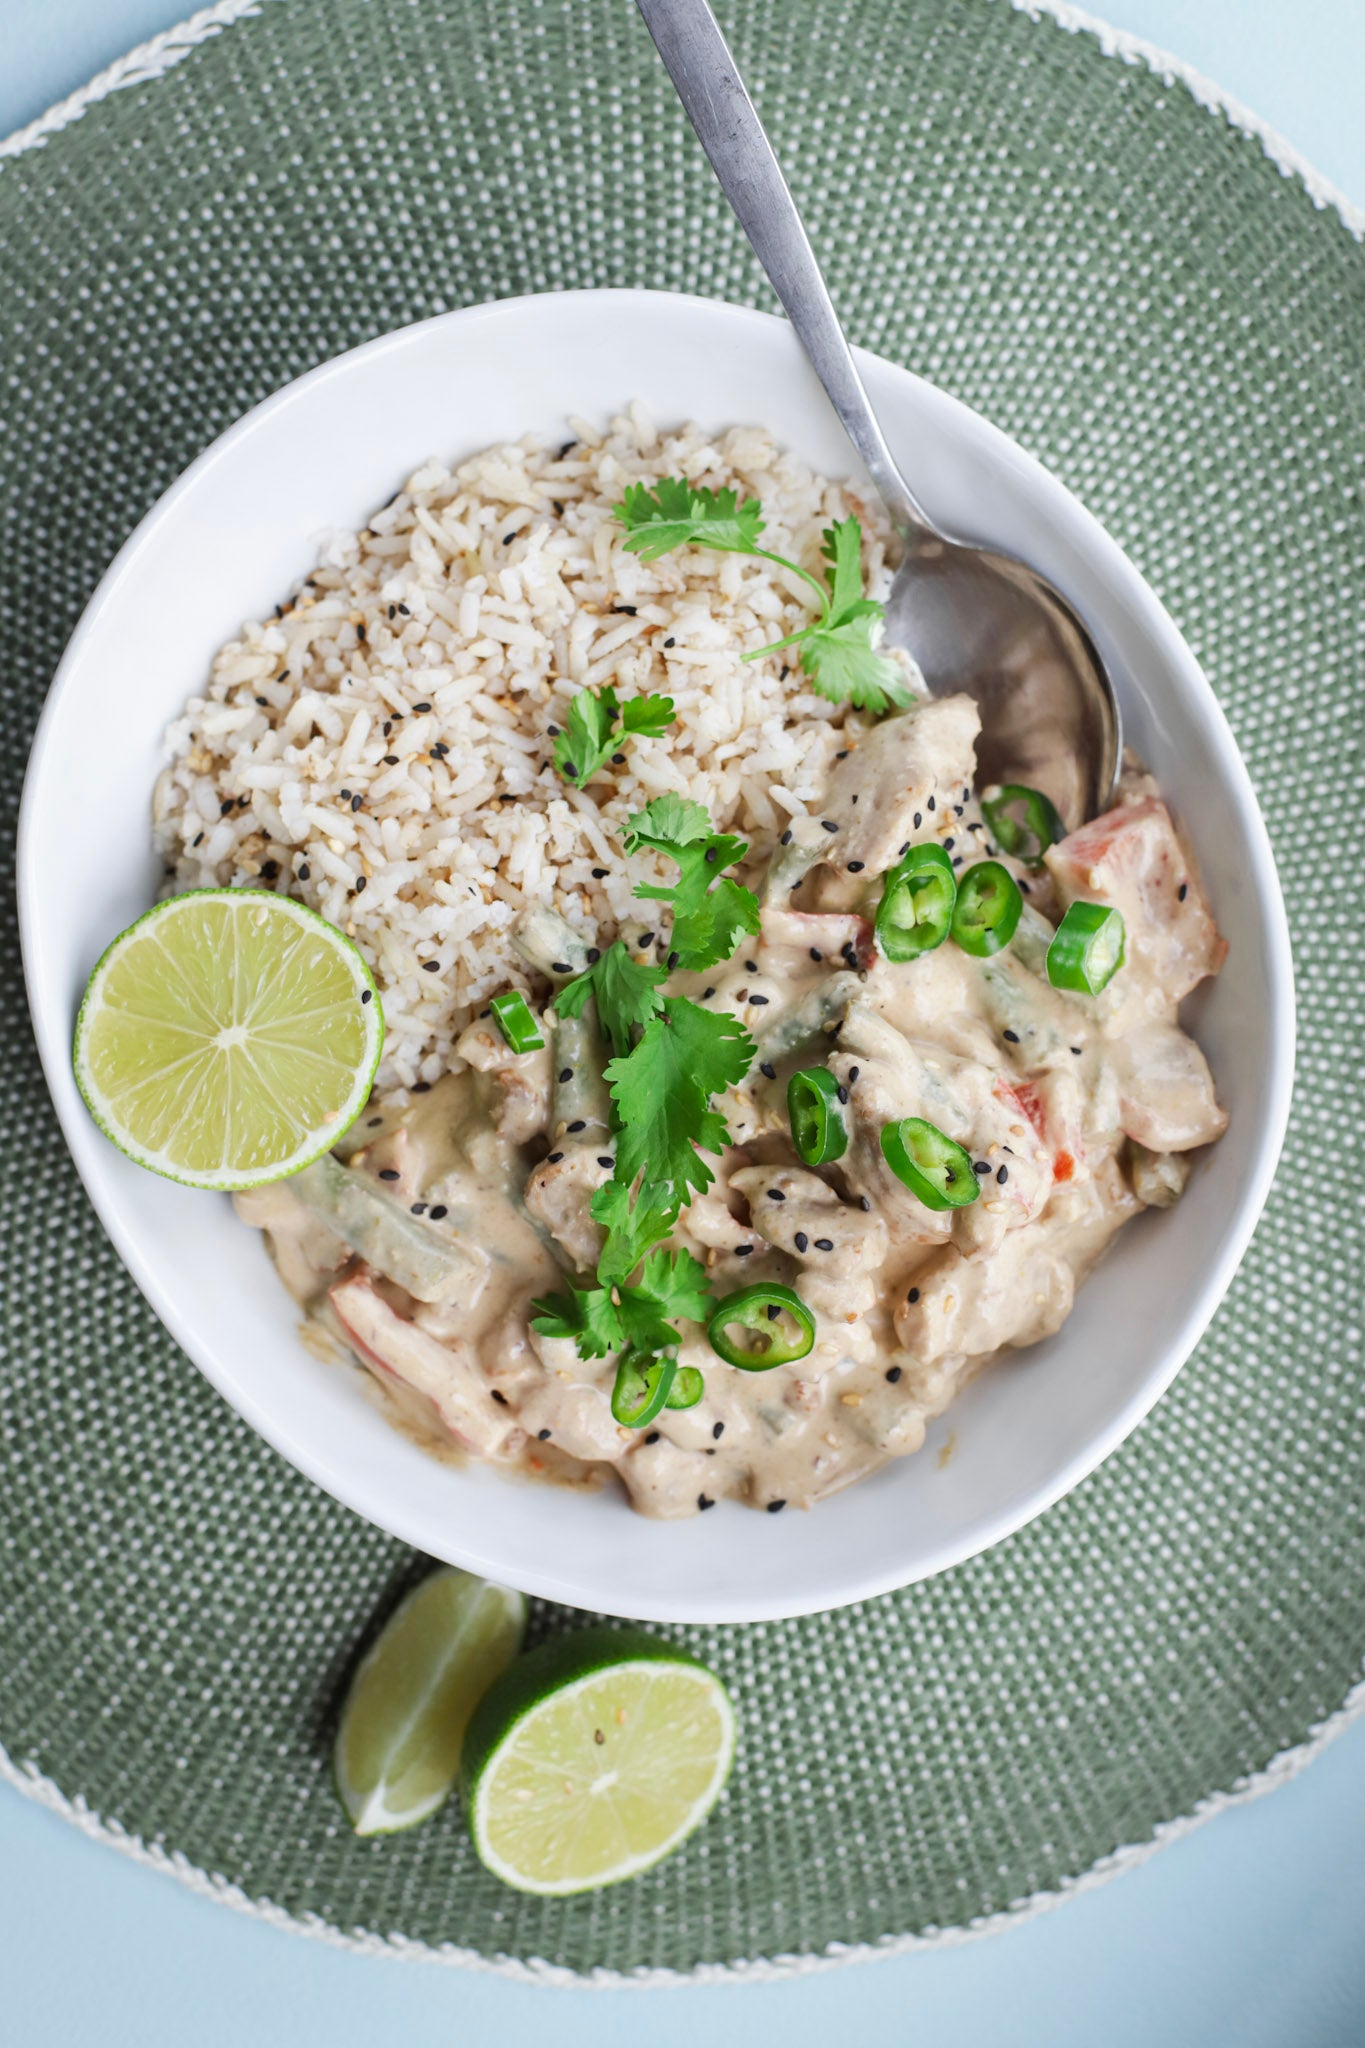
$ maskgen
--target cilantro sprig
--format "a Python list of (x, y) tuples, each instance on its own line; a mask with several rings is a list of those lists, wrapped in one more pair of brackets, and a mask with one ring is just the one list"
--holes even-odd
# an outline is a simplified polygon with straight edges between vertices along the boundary
[(533, 1327), (544, 1337), (573, 1339), (582, 1357), (595, 1360), (632, 1347), (658, 1355), (675, 1349), (680, 1339), (671, 1319), (677, 1316), (704, 1323), (709, 1315), (711, 1296), (703, 1268), (691, 1253), (656, 1249), (645, 1258), (638, 1283), (581, 1288), (571, 1285), (563, 1292), (534, 1300)]
[(764, 524), (759, 499), (740, 500), (733, 490), (714, 491), (679, 478), (664, 478), (652, 485), (633, 484), (613, 510), (626, 532), (625, 548), (649, 563), (685, 545), (760, 557), (792, 572), (812, 587), (820, 608), (807, 626), (743, 657), (747, 662), (788, 647), (799, 648), (800, 663), (816, 692), (835, 702), (848, 702), (875, 715), (908, 705), (912, 698), (897, 663), (877, 649), (885, 608), (865, 596), (862, 580), (860, 523), (854, 517), (832, 524), (823, 535), (824, 583), (797, 563), (763, 548), (759, 540)]
[(578, 692), (570, 705), (565, 728), (555, 737), (553, 753), (557, 769), (564, 778), (582, 786), (594, 777), (630, 735), (660, 736), (674, 720), (676, 713), (673, 698), (660, 694), (640, 696), (621, 704), (613, 685), (607, 684)]
[(634, 1045), (634, 1033), (644, 1028), (659, 1011), (663, 1000), (659, 989), (667, 977), (667, 969), (636, 961), (623, 941), (617, 939), (592, 966), (557, 991), (554, 1001), (557, 1014), (565, 1018), (577, 1017), (590, 995), (595, 1000), (599, 1022), (617, 1057), (627, 1055)]
[(742, 1081), (757, 1051), (753, 1040), (738, 1020), (724, 1013), (712, 1013), (682, 997), (670, 997), (644, 1031), (639, 1043), (627, 1057), (612, 1060), (605, 1072), (617, 1116), (616, 1179), (630, 1189), (639, 1177), (664, 1202), (669, 1189), (678, 1206), (710, 1185), (715, 1177), (699, 1153), (720, 1151), (729, 1137), (722, 1115), (711, 1107), (711, 1096)]
[(755, 894), (720, 871), (741, 862), (749, 850), (746, 842), (734, 835), (714, 833), (704, 805), (669, 793), (655, 799), (626, 822), (624, 840), (628, 853), (646, 845), (673, 860), (680, 870), (676, 882), (667, 885), (639, 884), (636, 895), (669, 903), (673, 912), (671, 952), (680, 968), (701, 971), (729, 957), (742, 936), (757, 934), (760, 928), (759, 908)]

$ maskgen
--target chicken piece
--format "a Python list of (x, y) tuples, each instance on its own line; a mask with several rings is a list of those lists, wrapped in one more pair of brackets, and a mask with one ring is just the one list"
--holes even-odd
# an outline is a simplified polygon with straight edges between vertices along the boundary
[(237, 1193), (232, 1199), (237, 1215), (267, 1235), (271, 1255), (283, 1282), (295, 1299), (305, 1304), (325, 1291), (329, 1276), (345, 1265), (351, 1256), (349, 1245), (300, 1200), (297, 1193), (286, 1180)]
[(1138, 1201), (1145, 1207), (1164, 1209), (1174, 1206), (1183, 1194), (1192, 1170), (1192, 1161), (1187, 1153), (1157, 1153), (1136, 1142), (1130, 1142), (1129, 1171), (1133, 1191)]
[(512, 1050), (495, 1027), (484, 1020), (471, 1024), (456, 1043), (455, 1052), (474, 1070), (487, 1077), (493, 1091), (493, 1118), (500, 1135), (512, 1144), (524, 1144), (547, 1130), (550, 1094), (550, 1054), (548, 1045), (538, 1051), (518, 1054)]
[(1086, 1157), (1086, 1094), (1080, 1078), (1072, 1068), (1053, 1069), (1010, 1085), (1051, 1158), (1053, 1184), (1085, 1181), (1091, 1169)]
[[(1220, 936), (1191, 858), (1182, 846), (1167, 808), (1158, 798), (1147, 797), (1104, 814), (1049, 848), (1044, 857), (1065, 905), (1079, 898), (1111, 905), (1124, 916), (1127, 970), (1136, 967), (1174, 1005), (1204, 978), (1218, 972), (1227, 953), (1226, 943)], [(1123, 970), (1113, 986), (1118, 993)]]
[(903, 714), (882, 720), (847, 749), (845, 758), (833, 767), (824, 793), (812, 815), (792, 824), (790, 843), (773, 856), (764, 892), (778, 907), (788, 905), (792, 889), (813, 866), (826, 862), (837, 874), (865, 884), (894, 865), (904, 845), (930, 830), (939, 806), (961, 801), (973, 780), (980, 719), (977, 705), (965, 695), (925, 700)]
[(1119, 1123), (1125, 1135), (1155, 1152), (1183, 1152), (1217, 1139), (1227, 1127), (1227, 1115), (1217, 1103), (1210, 1071), (1201, 1049), (1175, 1025), (1153, 1025), (1131, 1032), (1109, 1048), (1108, 1059), (1119, 1086)]
[(746, 1197), (754, 1223), (762, 1236), (801, 1264), (803, 1272), (798, 1292), (815, 1312), (845, 1320), (864, 1315), (876, 1305), (876, 1273), (888, 1255), (888, 1230), (880, 1217), (844, 1203), (835, 1190), (813, 1173), (799, 1169), (750, 1166), (731, 1173), (728, 1185)]
[(472, 1348), (458, 1340), (439, 1341), (393, 1309), (368, 1279), (356, 1275), (331, 1288), (328, 1298), (349, 1344), (361, 1360), (428, 1423), (469, 1453), (485, 1460), (508, 1456), (521, 1445), (522, 1437), (507, 1409), (499, 1404), (477, 1368)]
[[(830, 1069), (848, 1090), (852, 1142), (842, 1165), (848, 1185), (886, 1219), (892, 1244), (941, 1243), (953, 1238), (966, 1252), (992, 1251), (1007, 1232), (1029, 1222), (1043, 1208), (1052, 1187), (1052, 1160), (1007, 1076), (983, 1063), (907, 1039), (863, 1003), (850, 1006)], [(957, 1210), (931, 1210), (900, 1182), (883, 1159), (880, 1140), (883, 1127), (906, 1116), (921, 1117), (967, 1150), (982, 1184), (979, 1199)]]
[(932, 1362), (948, 1357), (984, 1357), (1000, 1348), (1032, 1344), (1057, 1331), (1071, 1310), (1075, 1282), (1070, 1268), (1051, 1246), (1042, 1229), (1020, 1229), (1004, 1238), (990, 1259), (966, 1258), (955, 1246), (947, 1246), (918, 1271), (895, 1311), (896, 1340), (919, 1361)]
[(532, 1331), (530, 1341), (541, 1361), (541, 1371), (520, 1386), (514, 1400), (516, 1419), (529, 1436), (552, 1443), (562, 1452), (584, 1461), (616, 1463), (633, 1442), (633, 1433), (617, 1423), (610, 1411), (610, 1394), (615, 1372), (614, 1364), (598, 1367), (583, 1362), (569, 1340), (547, 1339)]
[(781, 983), (789, 986), (792, 980), (809, 975), (814, 965), (834, 966), (840, 962), (851, 971), (865, 970), (875, 959), (872, 922), (857, 912), (805, 912), (765, 904), (760, 914), (759, 963)]
[(718, 1464), (701, 1449), (684, 1448), (670, 1440), (657, 1426), (646, 1433), (632, 1432), (634, 1439), (616, 1468), (626, 1488), (633, 1509), (654, 1519), (679, 1519), (697, 1513), (703, 1502), (710, 1507), (720, 1496), (724, 1484)]
[(612, 1178), (614, 1162), (610, 1154), (600, 1150), (601, 1132), (588, 1144), (568, 1144), (551, 1153), (532, 1172), (525, 1187), (524, 1204), (527, 1213), (547, 1230), (566, 1254), (573, 1267), (580, 1272), (595, 1271), (605, 1240), (605, 1232), (590, 1214), (590, 1203), (597, 1190)]

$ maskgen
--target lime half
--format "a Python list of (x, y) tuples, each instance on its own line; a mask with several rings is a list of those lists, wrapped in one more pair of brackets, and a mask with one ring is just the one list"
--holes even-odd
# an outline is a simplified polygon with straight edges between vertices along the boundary
[(480, 1697), (516, 1655), (525, 1629), (525, 1602), (519, 1593), (451, 1568), (432, 1573), (400, 1604), (357, 1669), (342, 1714), (334, 1751), (337, 1789), (356, 1832), (361, 1835), (395, 1832), (413, 1826), (441, 1806), (456, 1780), (466, 1725)]
[(93, 972), (78, 1016), (74, 1050), (74, 1074), (96, 1122), (137, 1163), (177, 1181), (204, 1188), (238, 1190), (290, 1175), (334, 1145), (364, 1107), (385, 1036), (381, 1006), (370, 971), (356, 947), (321, 917), (291, 899), (263, 891), (217, 890), (185, 893), (157, 905), (111, 944)]
[(482, 1700), (469, 1727), (462, 1770), (467, 1817), (478, 1854), (493, 1874), (519, 1890), (544, 1894), (576, 1893), (624, 1881), (667, 1856), (707, 1817), (723, 1789), (735, 1748), (735, 1719), (728, 1693), (715, 1675), (685, 1653), (640, 1631), (598, 1627), (549, 1641), (519, 1660)]

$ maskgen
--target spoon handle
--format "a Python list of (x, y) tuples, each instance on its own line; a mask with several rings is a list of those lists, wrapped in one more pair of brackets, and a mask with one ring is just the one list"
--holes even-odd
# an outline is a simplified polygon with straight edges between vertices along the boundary
[(768, 276), (836, 412), (902, 536), (931, 536), (934, 531), (897, 467), (874, 414), (790, 190), (707, 0), (636, 0), (640, 12), (722, 188)]

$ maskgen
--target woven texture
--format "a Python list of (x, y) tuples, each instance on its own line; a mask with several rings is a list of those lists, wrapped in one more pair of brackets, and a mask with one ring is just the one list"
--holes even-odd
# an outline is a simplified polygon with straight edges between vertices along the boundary
[[(337, 1817), (326, 1761), (335, 1701), (360, 1644), (421, 1563), (309, 1486), (232, 1415), (166, 1338), (101, 1235), (63, 1149), (31, 1048), (7, 890), (1, 1118), (24, 1147), (0, 1194), (4, 1363), (0, 1392), (0, 1743), (109, 1822), (297, 1917), (573, 1969), (692, 1968), (956, 1927), (1057, 1887), (1305, 1739), (1358, 1678), (1365, 1631), (1361, 1206), (1349, 1148), (1363, 1126), (1360, 704), (1365, 250), (1250, 138), (1149, 69), (995, 0), (736, 0), (722, 9), (855, 339), (927, 374), (1040, 454), (1111, 529), (1171, 608), (1212, 678), (1248, 760), (1275, 843), (1296, 936), (1303, 1040), (1293, 1131), (1268, 1215), (1212, 1332), (1149, 1423), (1070, 1499), (993, 1553), (904, 1594), (791, 1625), (677, 1631), (731, 1683), (744, 1721), (743, 1756), (721, 1812), (681, 1856), (631, 1885), (591, 1900), (524, 1901), (479, 1871), (454, 1811), (405, 1839), (357, 1844)], [(0, 671), (7, 848), (31, 730), (60, 651), (109, 557), (159, 493), (244, 408), (339, 349), (444, 308), (563, 285), (662, 285), (762, 306), (771, 302), (627, 0), (270, 0), (152, 81), (109, 95), (41, 147), (0, 163)], [(582, 1619), (542, 1610), (537, 1631)]]

